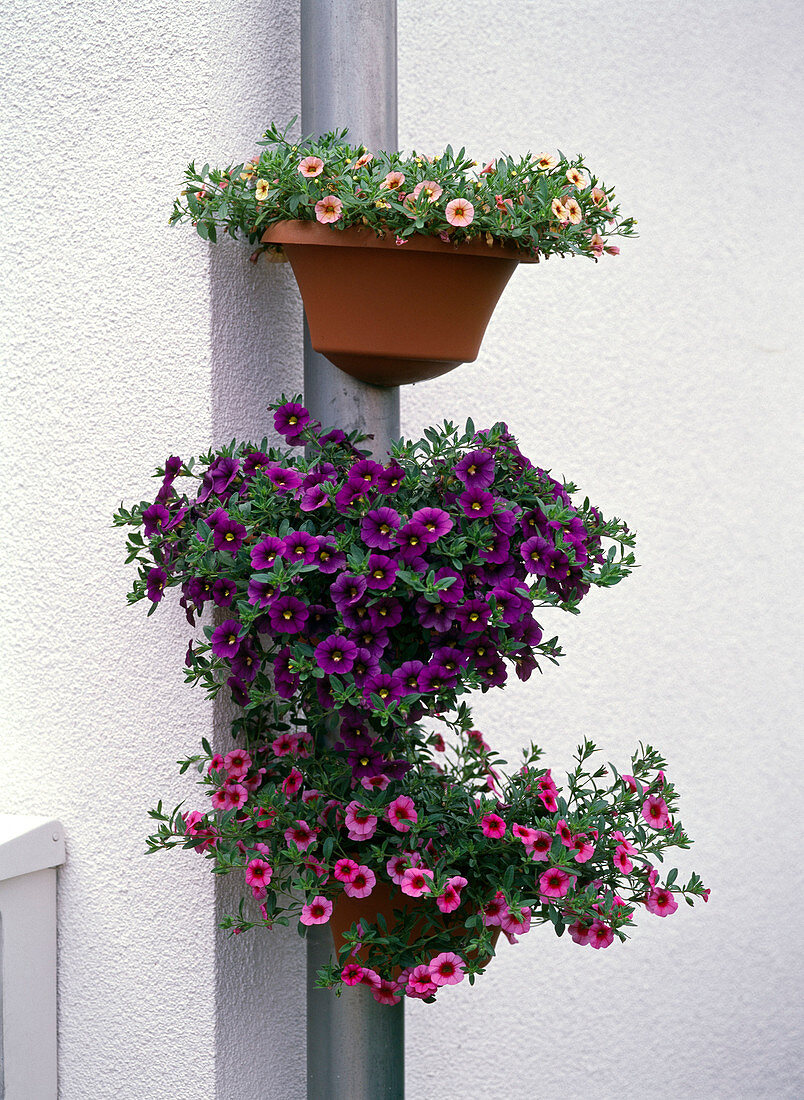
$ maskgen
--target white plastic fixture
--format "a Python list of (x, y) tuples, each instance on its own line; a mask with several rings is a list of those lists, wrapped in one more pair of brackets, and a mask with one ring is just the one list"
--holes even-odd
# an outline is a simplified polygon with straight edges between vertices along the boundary
[(39, 817), (0, 814), (0, 1096), (6, 1100), (57, 1100), (56, 868), (65, 861), (64, 832), (60, 821)]

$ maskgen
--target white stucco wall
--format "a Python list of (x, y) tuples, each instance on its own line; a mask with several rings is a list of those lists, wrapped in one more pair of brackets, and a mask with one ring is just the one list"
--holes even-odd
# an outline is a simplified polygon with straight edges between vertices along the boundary
[[(639, 533), (640, 571), (616, 590), (591, 593), (580, 618), (557, 621), (568, 653), (562, 668), (477, 702), (478, 725), (507, 753), (536, 736), (559, 771), (577, 740), (588, 734), (621, 766), (640, 737), (663, 748), (682, 795), (682, 820), (697, 843), (680, 865), (700, 871), (714, 891), (709, 905), (641, 923), (631, 944), (592, 954), (541, 928), (501, 955), (480, 983), (408, 1010), (408, 1095), (445, 1099), (550, 1096), (799, 1097), (800, 935), (797, 915), (800, 688), (794, 673), (798, 594), (792, 559), (797, 510), (786, 503), (799, 470), (800, 234), (795, 218), (801, 17), (796, 4), (580, 3), (569, 9), (514, 2), (399, 0), (400, 144), (428, 151), (462, 143), (475, 152), (582, 151), (639, 220), (642, 237), (600, 264), (557, 260), (519, 271), (493, 319), (478, 363), (402, 394), (404, 434), (440, 418), (508, 421), (529, 456), (578, 482), (601, 507), (626, 517)], [(7, 771), (2, 810), (59, 815), (66, 827), (69, 859), (59, 878), (61, 1100), (236, 1100), (246, 1096), (296, 1100), (304, 1095), (303, 944), (291, 934), (221, 941), (214, 928), (222, 906), (199, 860), (142, 855), (147, 807), (187, 795), (173, 762), (223, 721), (179, 676), (187, 630), (177, 610), (149, 620), (123, 603), (130, 576), (108, 517), (117, 505), (153, 492), (147, 473), (170, 453), (193, 454), (215, 441), (264, 432), (266, 399), (301, 385), (300, 307), (286, 266), (250, 266), (237, 248), (208, 249), (187, 230), (167, 230), (167, 213), (185, 162), (195, 155), (214, 162), (248, 153), (266, 121), (298, 111), (297, 5), (288, 0), (254, 3), (43, 6), (20, 0), (9, 7), (2, 110), (6, 167), (3, 404), (5, 446), (3, 756)]]

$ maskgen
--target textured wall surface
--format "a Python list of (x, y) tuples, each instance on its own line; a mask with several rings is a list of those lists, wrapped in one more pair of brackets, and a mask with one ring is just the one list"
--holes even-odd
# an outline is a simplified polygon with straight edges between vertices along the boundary
[(244, 947), (215, 932), (226, 893), (217, 898), (204, 864), (190, 854), (144, 856), (148, 807), (195, 797), (192, 779), (179, 779), (175, 762), (216, 726), (213, 707), (181, 682), (188, 628), (176, 604), (146, 621), (143, 607), (125, 607), (132, 568), (123, 566), (122, 532), (110, 528), (111, 513), (123, 501), (154, 499), (150, 472), (172, 452), (189, 456), (236, 434), (263, 436), (269, 424), (264, 404), (277, 388), (301, 389), (301, 309), (285, 267), (256, 268), (224, 248), (215, 256), (190, 230), (167, 228), (172, 201), (192, 155), (219, 162), (250, 153), (268, 117), (290, 118), (299, 101), (298, 10), (293, 0), (217, 5), (150, 3), (35, 4), (19, 1), (6, 8), (3, 99), (4, 209), (3, 379), (4, 493), (4, 582), (2, 748), (7, 778), (1, 801), (5, 812), (53, 814), (64, 822), (69, 850), (59, 889), (60, 1094), (63, 1100), (237, 1100), (241, 1097), (304, 1095), (304, 949), (299, 937), (267, 936)]
[(623, 208), (638, 218), (641, 236), (598, 264), (568, 260), (519, 269), (494, 316), (478, 362), (402, 395), (402, 429), (409, 437), (437, 418), (508, 421), (527, 455), (573, 480), (596, 502), (637, 529), (640, 570), (615, 590), (591, 592), (579, 616), (550, 620), (565, 642), (566, 660), (540, 679), (483, 697), (475, 709), (479, 727), (512, 761), (517, 747), (534, 738), (560, 773), (577, 741), (587, 734), (621, 767), (640, 738), (663, 749), (682, 797), (680, 815), (696, 844), (677, 864), (700, 872), (713, 890), (710, 902), (660, 920), (645, 913), (629, 944), (594, 953), (541, 928), (509, 947), (472, 990), (465, 983), (431, 1007), (414, 1003), (407, 1012), (409, 1095), (445, 1098), (639, 1096), (658, 1090), (675, 1098), (801, 1096), (800, 842), (792, 808), (801, 797), (800, 599), (792, 551), (797, 522), (787, 502), (801, 470), (801, 227), (770, 212), (799, 179), (801, 7), (791, 3), (585, 3), (562, 6), (468, 0), (457, 11), (435, 3), (400, 4), (400, 145), (435, 153), (448, 142), (484, 156), (500, 150), (581, 152), (605, 180), (615, 183)]
[[(581, 150), (639, 221), (642, 236), (599, 264), (559, 260), (519, 270), (492, 321), (478, 363), (402, 393), (405, 435), (441, 418), (507, 421), (527, 452), (636, 528), (642, 569), (616, 590), (591, 593), (579, 619), (553, 620), (568, 653), (561, 669), (477, 701), (477, 724), (508, 757), (534, 737), (559, 773), (585, 734), (622, 767), (640, 737), (661, 747), (682, 795), (682, 819), (697, 843), (679, 864), (702, 873), (713, 891), (710, 903), (661, 921), (646, 914), (630, 944), (594, 954), (540, 928), (501, 955), (477, 986), (452, 989), (434, 1006), (408, 1007), (408, 1093), (442, 1100), (663, 1094), (681, 1097), (800, 1097), (800, 921), (797, 910), (800, 689), (792, 662), (800, 632), (792, 549), (798, 513), (786, 503), (800, 467), (800, 233), (790, 202), (801, 178), (797, 73), (802, 21), (797, 4), (581, 3), (569, 9), (523, 2), (399, 0), (400, 144), (429, 152), (462, 144), (475, 153)], [(18, 0), (7, 6), (3, 121), (6, 290), (3, 296), (4, 550), (3, 811), (59, 815), (67, 829), (69, 861), (60, 875), (60, 1064), (62, 1100), (239, 1100), (244, 1096), (291, 1100), (304, 1096), (303, 944), (292, 934), (222, 940), (214, 929), (229, 900), (191, 857), (142, 856), (148, 806), (194, 796), (173, 762), (205, 733), (224, 741), (225, 719), (180, 681), (187, 627), (177, 610), (149, 619), (124, 605), (130, 577), (108, 518), (118, 503), (152, 496), (148, 472), (169, 453), (195, 454), (212, 442), (265, 433), (265, 400), (301, 386), (300, 308), (287, 266), (249, 265), (241, 248), (208, 249), (187, 230), (167, 231), (169, 205), (188, 158), (222, 161), (249, 153), (265, 122), (298, 111), (298, 6), (293, 1), (69, 6)]]

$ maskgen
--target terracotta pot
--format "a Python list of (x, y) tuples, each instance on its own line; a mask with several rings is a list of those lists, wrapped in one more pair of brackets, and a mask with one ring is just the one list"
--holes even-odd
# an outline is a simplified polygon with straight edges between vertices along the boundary
[[(424, 899), (412, 898), (384, 881), (378, 881), (371, 894), (365, 898), (354, 898), (344, 894), (339, 895), (333, 904), (333, 910), (329, 921), (336, 953), (344, 946), (346, 934), (354, 923), (364, 918), (374, 925), (379, 914), (383, 916), (389, 931), (393, 930), (397, 922), (393, 910), (400, 910), (405, 914), (421, 910), (423, 906), (434, 904)], [(456, 921), (450, 913), (440, 917), (442, 925), (456, 937), (466, 931), (459, 917)], [(492, 943), (496, 945), (500, 929), (492, 928)], [(412, 929), (411, 940), (415, 939), (422, 926), (418, 924)]]
[(526, 258), (520, 251), (475, 241), (458, 245), (418, 234), (397, 246), (393, 236), (378, 237), (369, 228), (349, 227), (341, 231), (313, 221), (289, 221), (276, 224), (264, 233), (262, 242), (283, 245), (300, 288), (313, 347), (346, 373), (377, 386), (396, 386), (435, 377), (477, 357), (485, 329), (502, 292), (519, 262)]

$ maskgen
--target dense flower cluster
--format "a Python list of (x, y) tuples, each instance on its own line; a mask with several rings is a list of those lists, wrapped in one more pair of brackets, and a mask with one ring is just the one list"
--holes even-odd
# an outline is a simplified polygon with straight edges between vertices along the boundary
[[(129, 600), (147, 599), (155, 608), (169, 587), (177, 587), (190, 624), (210, 604), (217, 618), (187, 650), (188, 679), (204, 683), (212, 695), (226, 682), (244, 711), (242, 725), (266, 738), (284, 718), (276, 696), (306, 714), (307, 734), (346, 753), (356, 779), (394, 772), (387, 755), (397, 751), (411, 725), (426, 715), (455, 709), (461, 693), (504, 685), (511, 670), (526, 681), (542, 657), (555, 662), (561, 654), (555, 638), (546, 639), (536, 614), (555, 606), (574, 611), (591, 585), (612, 586), (631, 570), (633, 537), (619, 520), (604, 521), (596, 507), (572, 505), (571, 490), (528, 461), (502, 423), (488, 430), (429, 429), (418, 443), (399, 443), (384, 464), (364, 457), (351, 439), (338, 430), (323, 433), (297, 400), (273, 405), (276, 429), (294, 446), (307, 445), (309, 456), (248, 444), (205, 456), (199, 465), (168, 459), (156, 501), (119, 513), (115, 521), (143, 527), (129, 537), (129, 549), (141, 572)], [(181, 472), (193, 478), (194, 492), (179, 494), (174, 483)]]
[(385, 913), (386, 924), (367, 918), (337, 938), (338, 961), (320, 972), (320, 985), (366, 983), (380, 1003), (393, 1003), (403, 995), (432, 1001), (440, 988), (484, 972), (500, 933), (513, 943), (538, 924), (551, 923), (559, 936), (566, 930), (576, 944), (605, 949), (618, 937), (625, 941), (639, 909), (664, 917), (676, 910), (679, 898), (709, 897), (694, 873), (684, 887), (677, 885), (675, 869), (660, 883), (655, 863), (668, 848), (690, 846), (675, 813), (677, 795), (663, 773), (664, 763), (649, 746), (632, 759), (630, 775), (588, 765), (595, 745), (584, 743), (562, 794), (533, 746), (516, 776), (504, 778), (481, 733), (468, 727), (469, 713), (429, 752), (420, 744), (403, 776), (355, 776), (348, 766), (325, 749), (306, 756), (304, 736), (294, 731), (278, 744), (251, 743), (224, 756), (207, 754), (182, 762), (185, 768), (196, 765), (212, 801), (211, 811), (151, 812), (160, 824), (148, 843), (152, 851), (183, 844), (212, 860), (216, 873), (233, 873), (241, 877), (244, 895), (239, 912), (224, 921), (234, 932), (298, 920), (300, 929), (333, 921), (350, 899), (365, 899), (366, 913)]
[(578, 254), (596, 258), (620, 251), (608, 238), (633, 235), (634, 220), (621, 217), (612, 192), (588, 171), (581, 156), (569, 161), (563, 154), (530, 154), (517, 160), (502, 155), (479, 168), (476, 162), (449, 148), (438, 157), (371, 151), (347, 144), (345, 131), (292, 141), (273, 124), (260, 143), (264, 149), (248, 162), (219, 169), (188, 167), (185, 188), (174, 207), (171, 224), (190, 218), (201, 237), (215, 241), (219, 227), (232, 236), (242, 233), (255, 244), (266, 229), (280, 221), (312, 219), (338, 230), (354, 225), (367, 225), (380, 235), (394, 235), (401, 246), (415, 232), (458, 242), (477, 238), (519, 249), (534, 259), (552, 254)]
[[(513, 942), (540, 922), (598, 950), (626, 936), (640, 907), (662, 917), (707, 892), (696, 874), (681, 888), (672, 869), (661, 883), (655, 865), (666, 849), (690, 844), (675, 816), (677, 798), (657, 753), (648, 746), (633, 758), (630, 775), (587, 767), (594, 745), (585, 742), (563, 793), (531, 747), (518, 774), (506, 778), (460, 696), (504, 684), (511, 670), (526, 681), (541, 659), (558, 660), (557, 639), (545, 640), (540, 620), (553, 607), (575, 612), (591, 585), (611, 587), (633, 568), (633, 537), (619, 519), (606, 521), (588, 501), (573, 505), (574, 485), (559, 482), (525, 458), (503, 423), (486, 430), (428, 429), (419, 442), (396, 444), (383, 463), (367, 458), (356, 434), (322, 430), (298, 399), (272, 404), (275, 428), (293, 450), (237, 443), (196, 460), (167, 459), (155, 500), (117, 513), (114, 523), (133, 527), (127, 550), (140, 571), (129, 602), (148, 601), (153, 612), (174, 587), (192, 627), (213, 611), (186, 651), (186, 677), (215, 695), (226, 684), (238, 709), (232, 750), (217, 755), (204, 740), (204, 754), (182, 761), (182, 770), (197, 766), (210, 803), (204, 809), (151, 812), (159, 823), (148, 849), (194, 848), (212, 862), (214, 873), (242, 875), (244, 895), (238, 912), (223, 922), (235, 932), (297, 920), (299, 929), (333, 922), (338, 959), (318, 975), (322, 985), (366, 983), (382, 1004), (405, 995), (431, 1001), (440, 988), (484, 971), (500, 933)], [(366, 905), (360, 921), (348, 906)], [(193, 486), (180, 493), (179, 478)]]

